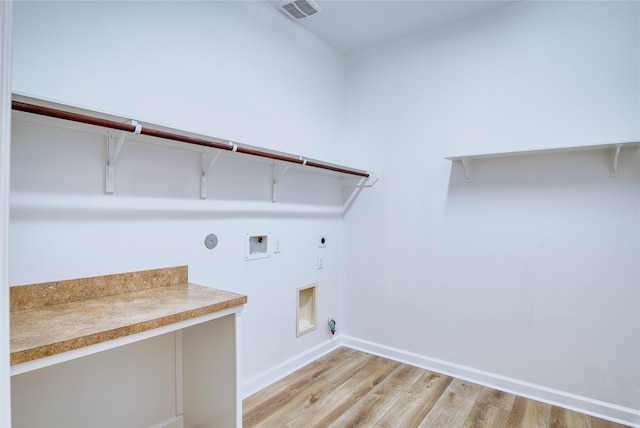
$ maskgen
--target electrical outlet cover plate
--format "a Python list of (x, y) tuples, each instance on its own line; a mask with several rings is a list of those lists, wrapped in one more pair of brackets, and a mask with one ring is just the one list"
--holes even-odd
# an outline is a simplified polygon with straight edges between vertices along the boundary
[(319, 248), (325, 248), (327, 245), (327, 239), (326, 235), (320, 235), (319, 238), (318, 242)]

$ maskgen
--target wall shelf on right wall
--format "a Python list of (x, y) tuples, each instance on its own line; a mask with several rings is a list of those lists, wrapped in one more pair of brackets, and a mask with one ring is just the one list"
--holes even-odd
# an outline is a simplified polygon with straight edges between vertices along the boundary
[(510, 151), (487, 153), (479, 153), (444, 157), (452, 162), (460, 162), (465, 170), (465, 180), (468, 184), (472, 182), (473, 168), (474, 159), (483, 159), (509, 157), (558, 153), (575, 151), (598, 150), (608, 150), (610, 153), (610, 174), (613, 178), (618, 176), (618, 172), (619, 158), (624, 148), (636, 147), (640, 147), (640, 140), (634, 141), (624, 141), (594, 144), (590, 145), (545, 148), (539, 149), (527, 149)]

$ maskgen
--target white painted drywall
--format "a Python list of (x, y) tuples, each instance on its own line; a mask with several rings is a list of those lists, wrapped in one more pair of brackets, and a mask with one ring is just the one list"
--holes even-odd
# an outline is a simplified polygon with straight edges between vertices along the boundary
[(639, 149), (624, 150), (619, 178), (609, 178), (609, 152), (601, 151), (476, 161), (473, 184), (466, 184), (461, 166), (442, 159), (448, 155), (640, 139), (639, 3), (635, 2), (522, 2), (426, 35), (359, 53), (348, 59), (347, 134), (355, 149), (351, 157), (381, 170), (384, 180), (362, 195), (346, 219), (345, 230), (347, 331), (356, 338), (579, 396), (637, 410), (640, 400)]
[(165, 2), (115, 2), (101, 1), (84, 4), (60, 1), (44, 2), (21, 2), (15, 9), (14, 48), (14, 90), (164, 125), (263, 147), (340, 162), (337, 151), (343, 134), (344, 56), (291, 21), (266, 2)]
[[(13, 134), (9, 284), (15, 285), (188, 264), (190, 281), (249, 295), (242, 317), (242, 376), (259, 386), (265, 372), (295, 356), (323, 346), (331, 340), (328, 326), (296, 339), (296, 287), (318, 282), (318, 318), (341, 317), (342, 261), (342, 180), (336, 176), (292, 168), (279, 185), (278, 204), (271, 203), (272, 164), (244, 158), (221, 157), (209, 176), (209, 199), (200, 201), (199, 152), (149, 144), (144, 138), (128, 138), (117, 162), (115, 195), (104, 196), (104, 170), (106, 131), (98, 134), (86, 129), (62, 129), (52, 120), (33, 125), (16, 113)], [(344, 115), (344, 56), (291, 22), (266, 2), (22, 2), (15, 5), (14, 58), (14, 90), (43, 97), (260, 146), (339, 162)], [(281, 251), (268, 259), (244, 261), (246, 233), (266, 233), (280, 240)], [(206, 250), (204, 240), (209, 233), (218, 234), (218, 248)], [(319, 250), (317, 241), (321, 233), (329, 238), (329, 246)], [(324, 253), (324, 269), (316, 269), (317, 254)], [(167, 415), (157, 414), (157, 423)]]

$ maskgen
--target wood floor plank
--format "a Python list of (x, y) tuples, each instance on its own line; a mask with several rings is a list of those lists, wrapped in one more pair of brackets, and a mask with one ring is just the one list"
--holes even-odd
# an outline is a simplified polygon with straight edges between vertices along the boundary
[(266, 411), (255, 412), (248, 416), (243, 416), (243, 426), (247, 428), (254, 427), (262, 427), (260, 428), (289, 426), (289, 422), (308, 410), (317, 401), (323, 398), (333, 390), (333, 385), (319, 378), (307, 388), (289, 397), (289, 399), (277, 406), (261, 409)]
[(484, 403), (489, 406), (500, 408), (507, 411), (511, 411), (516, 397), (516, 395), (505, 392), (486, 387), (484, 387), (478, 399), (480, 402)]
[(592, 421), (592, 428), (627, 428), (627, 426), (613, 422), (593, 417), (591, 417)]
[(419, 426), (431, 428), (440, 427), (462, 427), (472, 408), (483, 388), (479, 385), (457, 379), (453, 379), (448, 388), (447, 388)]
[(509, 416), (515, 400), (515, 395), (485, 387), (483, 388), (465, 422), (463, 428), (493, 428), (506, 427), (508, 422)]
[(508, 426), (513, 427), (545, 428), (549, 427), (551, 414), (551, 405), (550, 405), (521, 397), (516, 397), (512, 411), (509, 417)]
[(510, 412), (501, 408), (493, 407), (488, 407), (483, 413), (483, 418), (479, 419), (468, 417), (463, 426), (464, 428), (468, 428), (472, 427), (477, 428), (503, 428), (508, 426), (508, 421)]
[(335, 389), (312, 404), (308, 409), (313, 411), (304, 412), (291, 421), (287, 421), (286, 426), (295, 427), (326, 427), (336, 420), (372, 389), (381, 382), (401, 364), (397, 362), (372, 355), (367, 357), (366, 367), (359, 371), (339, 385)]
[[(366, 366), (368, 354), (360, 352), (347, 348), (341, 348), (319, 359), (246, 399), (243, 403), (243, 425), (248, 427), (253, 426), (267, 426), (270, 421), (295, 418), (298, 408), (307, 408), (334, 389), (336, 382), (341, 382)], [(336, 364), (339, 360), (340, 364)]]
[(404, 395), (405, 391), (419, 379), (422, 374), (423, 370), (416, 367), (405, 365), (401, 365), (390, 374), (370, 391), (371, 392), (357, 402), (330, 425), (328, 426), (333, 428), (350, 427), (367, 427), (371, 426), (379, 419)]
[(375, 425), (377, 427), (391, 428), (402, 427), (416, 427), (426, 416), (453, 380), (451, 377), (425, 370), (419, 378), (403, 395), (392, 408), (387, 411), (383, 416)]
[(243, 411), (245, 416), (253, 419), (258, 418), (258, 414), (280, 406), (288, 401), (290, 397), (307, 387), (324, 373), (330, 369), (329, 365), (321, 361), (315, 361), (299, 370), (286, 377), (280, 381), (272, 384), (243, 401)]
[(522, 397), (516, 397), (508, 420), (508, 427), (510, 428), (515, 427), (519, 427), (524, 417), (526, 401), (528, 401)]
[(349, 348), (341, 348), (321, 358), (320, 361), (327, 363), (332, 368), (324, 374), (323, 379), (336, 385), (340, 384), (352, 377), (361, 370), (371, 361), (382, 357), (379, 357), (350, 349), (346, 352), (342, 351)]
[(592, 428), (592, 420), (590, 416), (555, 406), (552, 405), (549, 428)]

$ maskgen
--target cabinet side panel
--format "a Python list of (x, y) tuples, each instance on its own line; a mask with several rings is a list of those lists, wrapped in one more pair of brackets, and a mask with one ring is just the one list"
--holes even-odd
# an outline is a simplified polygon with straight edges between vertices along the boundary
[(184, 417), (185, 427), (229, 427), (236, 426), (237, 393), (235, 327), (235, 315), (230, 315), (225, 317), (197, 325), (183, 330), (183, 381)]

